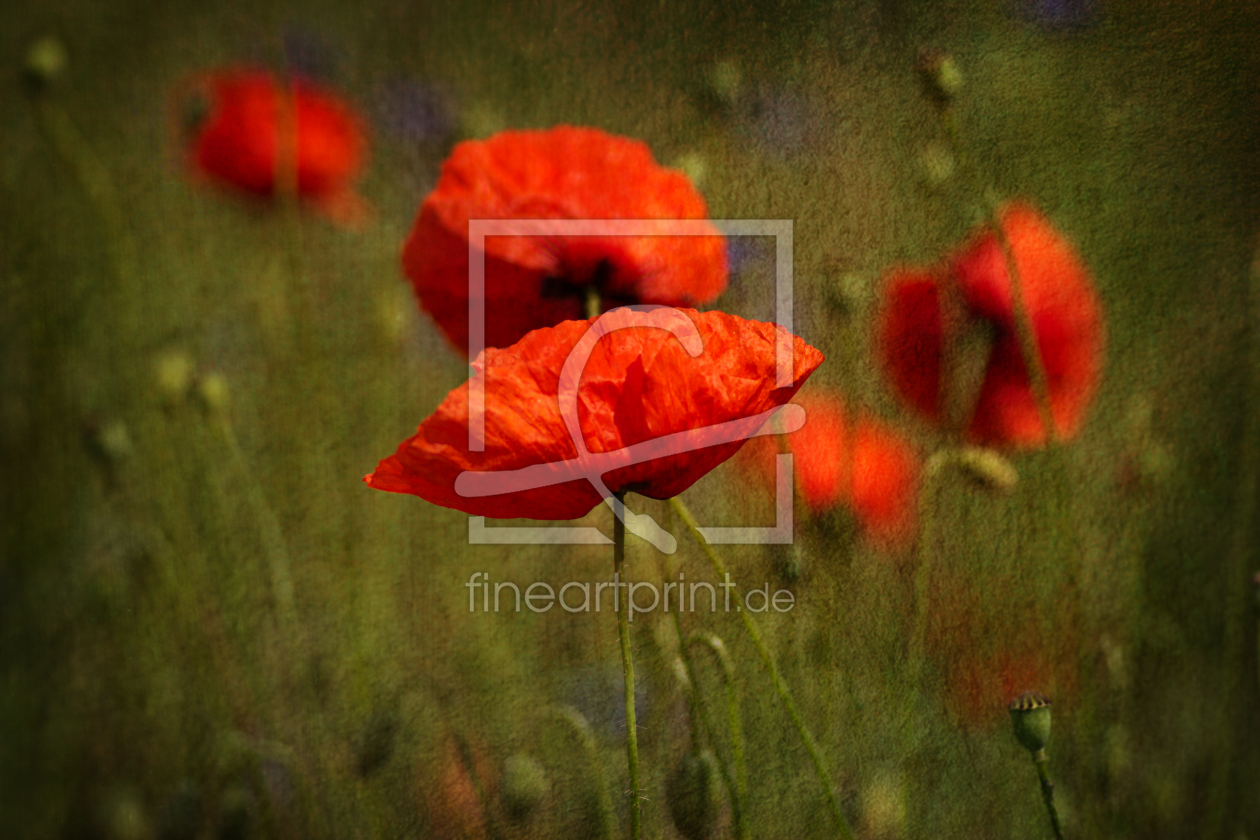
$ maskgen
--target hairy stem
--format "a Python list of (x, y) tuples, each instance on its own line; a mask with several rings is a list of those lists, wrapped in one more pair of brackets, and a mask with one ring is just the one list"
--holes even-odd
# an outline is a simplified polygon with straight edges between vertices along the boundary
[[(631, 840), (638, 840), (640, 833), (641, 814), (639, 780), (639, 764), (635, 707), (635, 687), (633, 661), (629, 630), (628, 594), (617, 601), (617, 617), (623, 669), (625, 709), (627, 732), (626, 739), (630, 786), (630, 798)], [(625, 526), (621, 515), (614, 515), (614, 582), (619, 586), (625, 575)], [(616, 494), (616, 506), (623, 511), (624, 494)]]
[[(773, 654), (769, 649), (755, 621), (747, 610), (740, 610), (739, 614), (770, 676), (775, 689), (810, 756), (813, 767), (822, 786), (838, 835), (846, 840), (852, 840), (854, 835), (845, 818), (822, 755), (777, 667)], [(671, 498), (671, 505), (686, 525), (704, 552), (717, 576), (724, 579), (729, 572), (720, 557), (703, 537), (693, 516), (678, 496)]]

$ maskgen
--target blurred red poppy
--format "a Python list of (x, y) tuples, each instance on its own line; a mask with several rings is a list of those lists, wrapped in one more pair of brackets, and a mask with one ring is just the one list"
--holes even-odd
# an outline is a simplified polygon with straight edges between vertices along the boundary
[(1001, 575), (989, 575), (982, 590), (944, 574), (933, 582), (929, 604), (927, 647), (942, 673), (942, 699), (946, 712), (959, 724), (978, 731), (1009, 723), (1007, 704), (1019, 694), (1032, 690), (1048, 695), (1054, 702), (1070, 702), (1078, 690), (1077, 670), (1079, 655), (1071, 599), (1059, 589), (1052, 598), (1060, 605), (1053, 633), (1044, 631), (1037, 621), (1029, 619), (1030, 607), (1009, 601), (1013, 593), (1026, 591), (1027, 585)]
[[(280, 147), (282, 87), (268, 71), (252, 69), (229, 69), (200, 76), (194, 83), (192, 104), (205, 110), (187, 115), (192, 136), (187, 155), (193, 171), (223, 185), (263, 198), (276, 194), (278, 151)], [(296, 188), (299, 199), (337, 221), (357, 225), (371, 212), (366, 202), (354, 192), (354, 184), (365, 163), (368, 145), (365, 128), (350, 105), (334, 94), (298, 78), (291, 83), (296, 139)]]
[[(790, 386), (776, 388), (776, 338), (783, 328), (722, 313), (662, 308), (700, 340), (694, 359), (680, 339), (666, 329), (638, 326), (615, 330), (597, 339), (577, 380), (576, 413), (585, 447), (605, 465), (596, 470), (610, 492), (629, 491), (660, 499), (675, 496), (737, 451), (765, 422), (764, 413), (786, 403), (823, 360), (822, 354), (792, 335), (793, 363)], [(433, 415), (364, 481), (374, 488), (417, 495), (436, 504), (491, 518), (578, 519), (602, 500), (583, 472), (584, 463), (566, 425), (561, 405), (565, 364), (594, 321), (571, 321), (529, 333), (509, 349), (487, 349), (475, 364), (485, 395), (483, 451), (469, 451), (469, 382), (449, 394)], [(493, 472), (491, 493), (466, 494), (479, 473)], [(524, 487), (514, 484), (517, 470), (537, 480)], [(734, 433), (718, 433), (719, 423)]]
[[(1002, 249), (995, 234), (986, 226), (942, 268), (898, 270), (887, 283), (878, 344), (886, 371), (907, 401), (933, 421), (941, 422), (944, 396), (941, 385), (943, 359), (966, 325), (941, 316), (941, 289), (957, 289), (965, 320), (976, 319), (992, 327), (994, 338), (983, 382), (965, 432), (969, 440), (987, 445), (1029, 448), (1044, 445), (1046, 437), (1019, 345), (1010, 279)], [(1006, 206), (999, 216), (1019, 272), (1023, 296), (1047, 378), (1055, 435), (1062, 440), (1076, 435), (1096, 392), (1101, 372), (1104, 331), (1101, 305), (1088, 272), (1070, 243), (1033, 207), (1019, 202)]]
[[(816, 514), (846, 504), (855, 515), (866, 537), (888, 548), (906, 545), (913, 537), (917, 511), (917, 493), (921, 464), (915, 449), (898, 434), (869, 416), (846, 417), (844, 402), (837, 394), (813, 387), (792, 400), (805, 410), (805, 425), (786, 439), (793, 455), (794, 478), (801, 497)], [(771, 483), (775, 476), (774, 458), (779, 448), (770, 437), (751, 441), (740, 457)]]
[[(458, 349), (468, 351), (469, 287), (469, 220), (536, 219), (559, 220), (650, 219), (704, 220), (707, 216), (706, 202), (682, 173), (656, 165), (646, 144), (591, 128), (561, 126), (545, 131), (506, 131), (485, 140), (460, 143), (445, 163), (437, 186), (422, 204), (402, 256), (403, 266), (424, 308)], [(507, 348), (531, 330), (586, 316), (584, 300), (590, 287), (599, 293), (603, 309), (637, 303), (692, 307), (715, 299), (727, 285), (727, 262), (724, 239), (712, 228), (712, 236), (615, 236), (489, 237), (485, 240), (485, 345)]]

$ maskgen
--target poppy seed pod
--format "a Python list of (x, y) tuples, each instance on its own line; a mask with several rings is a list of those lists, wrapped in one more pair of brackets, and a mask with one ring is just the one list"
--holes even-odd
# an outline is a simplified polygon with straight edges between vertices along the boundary
[(1011, 701), (1009, 709), (1016, 738), (1030, 752), (1035, 753), (1045, 748), (1050, 735), (1051, 722), (1050, 701), (1042, 695), (1036, 692), (1029, 691), (1021, 694)]
[(681, 835), (688, 840), (701, 840), (715, 835), (721, 803), (719, 769), (715, 758), (711, 752), (704, 751), (699, 753), (688, 752), (670, 775), (667, 784), (667, 799), (670, 813), (675, 826)]
[(527, 820), (542, 803), (548, 794), (550, 786), (545, 770), (533, 757), (523, 753), (516, 753), (507, 758), (504, 765), (501, 787), (501, 800), (505, 813), (511, 821), (518, 824)]

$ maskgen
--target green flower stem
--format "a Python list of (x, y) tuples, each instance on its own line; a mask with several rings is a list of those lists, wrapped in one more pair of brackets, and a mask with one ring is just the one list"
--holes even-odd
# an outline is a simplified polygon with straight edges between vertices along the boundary
[[(740, 610), (739, 614), (770, 676), (776, 692), (787, 711), (810, 756), (814, 769), (822, 786), (839, 836), (848, 840), (853, 840), (854, 835), (845, 818), (822, 756), (778, 670), (775, 660), (754, 620), (747, 610)], [(693, 516), (678, 496), (671, 498), (671, 505), (686, 525), (706, 555), (716, 575), (724, 579), (729, 572), (720, 557), (703, 537)]]
[(951, 107), (938, 109), (941, 124), (962, 171), (966, 173), (971, 188), (984, 210), (987, 224), (994, 234), (1002, 251), (1010, 281), (1017, 336), (1022, 357), (1030, 377), (1032, 389), (1040, 420), (1046, 432), (1047, 443), (1053, 444), (1057, 436), (1051, 405), (1047, 375), (1023, 292), (1021, 276), (1006, 233), (998, 214), (998, 206), (983, 185), (978, 171), (967, 154)]
[[(624, 690), (627, 733), (626, 739), (630, 786), (630, 798), (631, 840), (637, 840), (640, 836), (641, 813), (639, 779), (639, 764), (635, 707), (635, 687), (633, 662), (629, 629), (628, 596), (618, 600), (617, 610), (618, 626), (623, 668)], [(625, 526), (621, 517), (614, 514), (614, 571), (616, 580), (625, 580)], [(616, 506), (623, 509), (624, 494), (616, 494)]]
[[(731, 728), (731, 752), (735, 758), (735, 778), (741, 815), (748, 795), (748, 769), (745, 762), (743, 744), (743, 724), (740, 714), (740, 694), (735, 683), (735, 663), (721, 638), (713, 633), (698, 633), (687, 640), (687, 646), (702, 645), (712, 652), (722, 672), (722, 685), (726, 692), (727, 721)], [(740, 825), (736, 820), (737, 836), (742, 836), (747, 829), (747, 825)], [(674, 612), (674, 621), (678, 622), (678, 613)]]
[[(229, 464), (244, 485), (248, 504), (256, 518), (263, 546), (263, 551), (268, 563), (272, 595), (274, 599), (279, 621), (284, 632), (296, 635), (299, 625), (290, 570), (291, 565), (287, 545), (278, 519), (268, 503), (262, 487), (247, 462), (230, 421), (222, 410), (211, 410), (211, 423), (227, 451)], [(294, 643), (298, 640), (292, 637), (289, 643)]]
[[(708, 644), (706, 636), (696, 635), (689, 640), (684, 637), (679, 614), (677, 610), (672, 614), (679, 645), (679, 657), (684, 667), (689, 704), (692, 712), (692, 749), (698, 755), (702, 748), (697, 735), (696, 721), (698, 720), (713, 751), (725, 786), (730, 792), (736, 839), (747, 836), (746, 787), (742, 773), (743, 757), (742, 727), (739, 726), (737, 705), (732, 730), (733, 750), (738, 769), (733, 774), (727, 762), (716, 749), (716, 728), (713, 724), (700, 690), (697, 671), (689, 650), (690, 645), (695, 643)], [(730, 689), (733, 685), (727, 678), (725, 665), (730, 665), (728, 660), (723, 667), (724, 679), (728, 686), (728, 704), (731, 698)], [(726, 648), (722, 645), (723, 654)]]
[(585, 311), (585, 315), (588, 319), (593, 318), (597, 318), (601, 313), (601, 297), (598, 288), (593, 285), (587, 287), (584, 300)]
[[(909, 702), (913, 705), (919, 689), (926, 656), (925, 651), (928, 613), (927, 604), (935, 553), (934, 548), (937, 493), (939, 478), (952, 455), (950, 449), (938, 449), (926, 461), (923, 472), (923, 482), (920, 492), (919, 516), (920, 526), (916, 546), (917, 561), (915, 573), (914, 606), (914, 623), (908, 655)], [(906, 719), (912, 719), (914, 714), (908, 714)]]
[(606, 840), (611, 840), (614, 836), (614, 810), (607, 779), (596, 737), (589, 723), (583, 715), (571, 706), (558, 706), (549, 710), (548, 717), (564, 723), (575, 733), (583, 749), (595, 788), (600, 820), (598, 836)]
[(112, 270), (117, 284), (114, 299), (116, 307), (111, 314), (116, 326), (114, 333), (117, 339), (134, 342), (139, 335), (140, 315), (138, 310), (139, 296), (136, 288), (137, 274), (137, 252), (120, 206), (117, 189), (110, 172), (64, 110), (46, 93), (36, 94), (34, 105), (39, 128), (44, 137), (71, 170), (103, 225)]
[(1048, 767), (1049, 760), (1044, 749), (1036, 751), (1033, 755), (1039, 778), (1043, 799), (1045, 803), (1053, 831), (1057, 840), (1063, 840), (1064, 837), (1057, 810), (1054, 801), (1054, 785), (1050, 778)]
[(1255, 593), (1248, 574), (1250, 561), (1254, 554), (1255, 514), (1260, 485), (1257, 475), (1257, 462), (1260, 458), (1260, 408), (1257, 404), (1260, 385), (1260, 249), (1253, 259), (1249, 274), (1247, 323), (1250, 331), (1247, 354), (1250, 380), (1244, 390), (1246, 401), (1242, 416), (1246, 418), (1238, 457), (1239, 473), (1234, 526), (1227, 569), (1228, 581), (1222, 656), (1225, 684), (1222, 694), (1219, 738), (1216, 759), (1212, 766), (1208, 813), (1203, 838), (1226, 837), (1232, 785), (1231, 780), (1241, 722), (1239, 705), (1243, 692), (1242, 681), (1244, 648), (1249, 604), (1254, 603)]

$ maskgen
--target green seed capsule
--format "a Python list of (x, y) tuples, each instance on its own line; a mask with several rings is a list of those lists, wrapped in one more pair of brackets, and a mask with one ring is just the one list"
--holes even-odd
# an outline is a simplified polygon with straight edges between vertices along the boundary
[(1015, 736), (1026, 749), (1034, 753), (1045, 748), (1050, 735), (1051, 722), (1050, 701), (1038, 692), (1025, 692), (1014, 699), (1009, 706)]

